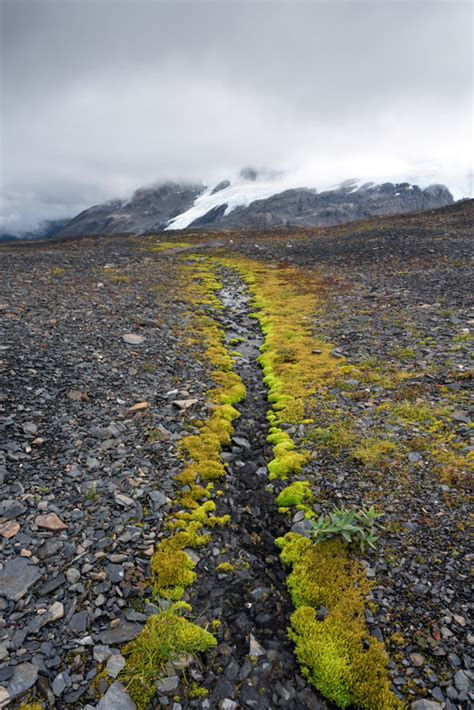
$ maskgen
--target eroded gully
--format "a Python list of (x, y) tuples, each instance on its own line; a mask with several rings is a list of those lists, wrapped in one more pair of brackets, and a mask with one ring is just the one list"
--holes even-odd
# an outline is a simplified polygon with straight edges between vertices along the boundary
[[(197, 556), (197, 579), (190, 591), (189, 598), (198, 621), (200, 616), (220, 618), (221, 626), (217, 633), (219, 645), (206, 655), (200, 668), (191, 671), (191, 680), (210, 691), (206, 699), (181, 701), (182, 708), (193, 707), (232, 710), (236, 708), (275, 708), (324, 710), (330, 707), (302, 678), (287, 634), (292, 608), (285, 586), (285, 572), (278, 557), (275, 538), (286, 533), (292, 523), (278, 512), (274, 501), (278, 490), (272, 490), (267, 477), (266, 464), (271, 457), (271, 451), (267, 445), (266, 392), (257, 358), (263, 340), (256, 320), (250, 317), (249, 296), (246, 287), (232, 269), (222, 269), (219, 274), (224, 286), (219, 296), (225, 308), (215, 315), (224, 331), (229, 349), (240, 353), (234, 369), (243, 380), (247, 391), (246, 399), (237, 406), (242, 416), (236, 420), (232, 447), (222, 454), (228, 466), (227, 476), (220, 486), (224, 494), (219, 498), (217, 515), (231, 514), (231, 524), (213, 530), (211, 544)], [(217, 568), (225, 562), (233, 568), (222, 572)]]

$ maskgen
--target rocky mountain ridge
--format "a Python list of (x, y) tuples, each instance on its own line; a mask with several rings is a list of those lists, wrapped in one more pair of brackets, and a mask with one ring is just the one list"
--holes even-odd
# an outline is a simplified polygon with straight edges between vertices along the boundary
[[(224, 180), (208, 187), (199, 182), (189, 183), (168, 182), (138, 189), (129, 200), (111, 200), (88, 208), (69, 221), (54, 223), (54, 229), (43, 230), (37, 234), (21, 235), (23, 239), (56, 237), (65, 238), (89, 235), (120, 234), (138, 234), (168, 230), (195, 229), (244, 230), (292, 227), (332, 226), (371, 217), (421, 211), (451, 205), (455, 200), (445, 185), (435, 184), (424, 188), (405, 182), (399, 183), (385, 182), (380, 184), (347, 180), (339, 185), (322, 191), (306, 187), (288, 187), (288, 183), (274, 177), (270, 179), (259, 176), (257, 172), (249, 169), (241, 172), (239, 179), (234, 183)], [(3, 240), (12, 240), (19, 235), (4, 235)]]
[(358, 184), (354, 181), (347, 181), (335, 188), (321, 192), (307, 188), (294, 188), (272, 193), (273, 186), (261, 185), (253, 179), (238, 185), (232, 185), (228, 180), (206, 189), (202, 184), (184, 184), (169, 182), (156, 186), (137, 190), (128, 202), (113, 201), (92, 207), (78, 215), (58, 233), (59, 238), (84, 235), (138, 233), (186, 228), (199, 229), (253, 229), (300, 226), (331, 226), (369, 217), (419, 211), (453, 204), (453, 197), (445, 185), (432, 185), (424, 189), (408, 183)]

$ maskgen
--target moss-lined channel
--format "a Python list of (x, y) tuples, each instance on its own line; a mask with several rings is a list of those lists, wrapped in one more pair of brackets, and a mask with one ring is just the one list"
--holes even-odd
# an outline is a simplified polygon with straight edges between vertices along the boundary
[[(233, 430), (232, 422), (240, 415), (235, 405), (245, 397), (245, 388), (239, 376), (232, 371), (234, 362), (223, 342), (223, 331), (212, 316), (212, 312), (222, 307), (215, 294), (222, 286), (211, 270), (197, 262), (182, 268), (183, 291), (190, 307), (191, 327), (195, 338), (204, 345), (207, 358), (212, 367), (211, 376), (216, 386), (209, 391), (207, 404), (211, 411), (210, 415), (202, 421), (198, 432), (185, 437), (178, 443), (185, 465), (176, 478), (182, 492), (176, 499), (174, 509), (166, 522), (167, 534), (158, 544), (151, 560), (151, 585), (154, 598), (161, 601), (164, 611), (149, 618), (141, 634), (123, 649), (126, 665), (121, 678), (139, 709), (145, 708), (156, 692), (156, 679), (163, 674), (167, 663), (181, 654), (192, 654), (212, 648), (218, 642), (211, 633), (181, 615), (192, 612), (192, 607), (181, 600), (187, 588), (195, 582), (194, 561), (190, 552), (208, 544), (212, 537), (206, 530), (229, 524), (230, 515), (216, 516), (216, 500), (221, 493), (215, 485), (226, 473), (221, 458), (222, 448), (230, 444)], [(174, 602), (167, 608), (167, 600)]]
[[(151, 563), (151, 585), (156, 599), (169, 600), (170, 606), (149, 619), (141, 635), (123, 650), (128, 663), (121, 677), (139, 708), (144, 708), (155, 693), (155, 683), (169, 661), (184, 653), (191, 654), (212, 649), (221, 640), (250, 639), (250, 647), (236, 640), (233, 650), (257, 664), (261, 649), (249, 625), (240, 634), (238, 608), (231, 614), (220, 637), (215, 624), (213, 633), (183, 617), (182, 613), (202, 614), (207, 597), (219, 599), (234, 586), (242, 595), (271, 591), (280, 599), (277, 588), (257, 586), (265, 573), (276, 587), (282, 578), (275, 569), (275, 551), (257, 554), (265, 533), (277, 533), (282, 562), (291, 569), (286, 581), (294, 607), (289, 634), (301, 669), (308, 682), (338, 706), (389, 710), (404, 706), (391, 691), (386, 669), (388, 659), (383, 644), (370, 636), (364, 622), (365, 601), (370, 585), (361, 566), (342, 542), (332, 541), (315, 546), (306, 536), (288, 531), (284, 515), (298, 508), (306, 520), (313, 516), (313, 496), (309, 482), (304, 480), (303, 470), (312, 453), (297, 447), (291, 433), (296, 424), (309, 423), (311, 395), (331, 385), (348, 365), (331, 356), (331, 344), (315, 341), (308, 327), (315, 304), (316, 278), (290, 269), (277, 269), (250, 261), (195, 257), (182, 266), (182, 274), (189, 284), (186, 291), (192, 312), (195, 337), (204, 344), (215, 386), (209, 393), (210, 416), (203, 420), (199, 431), (183, 438), (179, 445), (185, 464), (176, 479), (182, 490), (167, 523), (167, 533), (156, 548)], [(235, 407), (245, 398), (245, 385), (236, 370), (232, 345), (239, 351), (240, 337), (232, 337), (225, 344), (225, 331), (218, 319), (223, 307), (217, 295), (223, 285), (217, 275), (220, 271), (246, 283), (264, 339), (259, 359), (268, 396), (266, 438), (274, 455), (267, 462), (267, 480), (254, 474), (235, 485), (236, 476), (245, 471), (245, 457), (239, 462), (240, 472), (231, 466), (228, 484), (222, 482), (227, 470), (220, 453), (232, 442), (233, 426), (240, 414)], [(255, 508), (262, 521), (247, 523), (253, 552), (232, 559), (229, 555), (217, 558), (214, 570), (223, 593), (208, 590), (209, 580), (196, 575), (192, 551), (212, 543), (215, 550), (236, 549), (235, 539), (245, 539), (245, 516), (252, 504), (244, 505), (250, 489), (261, 507)], [(250, 681), (240, 684), (241, 699), (245, 688), (260, 706), (271, 708), (281, 700), (272, 689), (265, 686), (267, 669), (246, 672)], [(288, 605), (283, 596), (266, 622), (275, 627), (290, 623)], [(251, 559), (256, 569), (227, 586), (226, 579), (249, 564)], [(296, 696), (289, 689), (287, 707), (309, 707)], [(216, 501), (226, 502), (233, 514), (216, 515)], [(193, 606), (180, 601), (188, 587), (194, 589)], [(257, 355), (254, 351), (248, 366), (255, 379)], [(291, 672), (288, 656), (278, 672)], [(274, 512), (266, 512), (269, 500)], [(284, 640), (278, 640), (284, 654)]]
[[(303, 535), (291, 532), (278, 539), (282, 561), (292, 569), (286, 582), (296, 609), (291, 619), (290, 637), (294, 641), (296, 654), (305, 675), (314, 686), (341, 708), (353, 706), (370, 710), (400, 708), (404, 705), (392, 692), (387, 672), (388, 657), (383, 644), (368, 633), (364, 619), (365, 601), (371, 585), (357, 559), (352, 559), (345, 545), (339, 541), (329, 541), (315, 545)], [(298, 450), (287, 428), (309, 420), (311, 395), (331, 385), (346, 366), (344, 361), (333, 357), (331, 343), (316, 341), (310, 331), (310, 317), (314, 310), (318, 283), (314, 276), (293, 268), (274, 268), (244, 259), (227, 259), (219, 262), (237, 270), (248, 285), (264, 337), (260, 361), (271, 407), (266, 415), (270, 426), (268, 440), (273, 446), (273, 458), (268, 465), (269, 479), (302, 477), (302, 471), (311, 454), (307, 451)], [(303, 510), (306, 518), (311, 517), (311, 493), (305, 480), (294, 481), (281, 492), (276, 502), (281, 506), (295, 505)]]

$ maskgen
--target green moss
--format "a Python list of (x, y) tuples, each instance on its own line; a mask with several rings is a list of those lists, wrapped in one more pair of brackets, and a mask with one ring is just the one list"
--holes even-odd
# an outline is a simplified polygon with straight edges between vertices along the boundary
[(352, 458), (366, 466), (373, 467), (380, 466), (386, 464), (391, 460), (395, 458), (399, 448), (394, 442), (376, 437), (367, 437), (356, 447), (352, 453)]
[(209, 690), (207, 688), (200, 686), (195, 682), (193, 682), (191, 688), (189, 692), (189, 699), (196, 699), (205, 697), (209, 694)]
[(168, 610), (152, 616), (148, 619), (143, 630), (136, 639), (125, 646), (122, 651), (126, 659), (126, 666), (118, 678), (123, 682), (139, 710), (143, 710), (152, 699), (156, 691), (155, 684), (160, 675), (165, 672), (166, 664), (181, 654), (194, 654), (208, 650), (216, 645), (217, 641), (214, 636), (199, 626), (187, 620), (179, 613), (181, 609), (185, 608), (189, 609), (189, 605), (175, 604)]
[(281, 491), (276, 500), (278, 506), (285, 507), (301, 505), (305, 503), (310, 503), (314, 497), (308, 482), (304, 481), (295, 481)]
[(154, 253), (158, 253), (172, 249), (192, 247), (192, 243), (182, 242), (174, 242), (160, 241), (152, 246), (147, 247), (146, 251)]
[(193, 583), (196, 577), (194, 570), (195, 564), (187, 554), (177, 547), (174, 539), (167, 539), (159, 543), (154, 554), (151, 559), (151, 568), (154, 591), (160, 596), (174, 600), (178, 600), (183, 596), (185, 588)]
[(235, 571), (235, 566), (227, 562), (224, 562), (219, 564), (216, 568), (216, 572), (220, 573), (229, 574)]
[[(345, 546), (339, 541), (333, 540), (314, 545), (308, 539), (293, 533), (289, 533), (276, 541), (281, 548), (281, 558), (292, 570), (286, 581), (296, 610), (291, 619), (290, 637), (295, 644), (295, 653), (307, 679), (328, 698), (342, 708), (352, 705), (368, 710), (393, 710), (404, 707), (391, 692), (387, 669), (388, 657), (382, 644), (369, 634), (364, 621), (365, 599), (370, 589), (370, 584), (358, 562), (348, 558)], [(315, 610), (324, 605), (328, 611), (326, 618), (319, 622)]]
[(350, 449), (354, 444), (356, 440), (352, 430), (352, 426), (350, 422), (343, 421), (336, 422), (326, 427), (315, 427), (308, 431), (305, 438), (309, 441), (316, 443), (319, 447), (330, 450), (334, 453), (339, 453)]
[(296, 475), (300, 473), (303, 467), (310, 459), (310, 453), (308, 452), (287, 451), (280, 451), (276, 457), (268, 464), (269, 479), (273, 479), (278, 478), (282, 480), (287, 479), (289, 475)]

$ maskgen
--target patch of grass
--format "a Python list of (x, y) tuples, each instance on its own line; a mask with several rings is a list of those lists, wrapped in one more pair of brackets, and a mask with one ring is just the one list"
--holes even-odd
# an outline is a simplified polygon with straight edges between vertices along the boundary
[(191, 688), (189, 692), (189, 698), (192, 699), (204, 698), (209, 694), (209, 690), (206, 688), (193, 681)]
[(183, 610), (190, 609), (189, 605), (180, 603), (172, 605), (170, 609), (150, 617), (138, 637), (123, 648), (122, 652), (126, 659), (126, 666), (118, 678), (123, 682), (139, 710), (144, 710), (155, 694), (156, 690), (155, 684), (160, 675), (165, 673), (166, 664), (181, 654), (195, 654), (206, 651), (216, 646), (217, 642), (216, 638), (206, 630), (184, 618), (181, 614)]
[(361, 441), (359, 445), (352, 451), (352, 458), (365, 466), (372, 468), (384, 466), (391, 462), (400, 452), (400, 448), (395, 442), (373, 436), (375, 437), (367, 437)]
[(393, 357), (398, 358), (401, 362), (406, 363), (410, 362), (416, 359), (416, 354), (414, 350), (410, 348), (402, 348), (398, 347), (391, 350), (390, 353)]
[(103, 267), (102, 272), (103, 276), (107, 278), (111, 283), (120, 284), (125, 284), (130, 282), (131, 280), (130, 276), (120, 273), (116, 268), (110, 267)]
[(345, 421), (338, 421), (325, 427), (315, 427), (307, 431), (305, 438), (319, 447), (325, 449), (329, 450), (334, 453), (338, 453), (346, 451), (353, 447), (356, 440), (350, 420)]
[(100, 497), (100, 493), (96, 490), (95, 486), (90, 486), (87, 490), (85, 496), (86, 500), (93, 502), (97, 501)]

